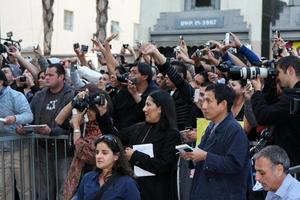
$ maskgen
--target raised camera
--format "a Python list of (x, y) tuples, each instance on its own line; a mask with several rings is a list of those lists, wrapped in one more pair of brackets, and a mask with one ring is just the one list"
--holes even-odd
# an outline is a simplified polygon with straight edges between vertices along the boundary
[(73, 46), (74, 49), (78, 49), (79, 47), (79, 43), (74, 43)]
[(101, 105), (105, 105), (105, 101), (106, 97), (105, 99), (105, 94), (100, 94), (98, 95), (92, 99), (92, 101), (94, 104)]
[(89, 46), (85, 45), (81, 45), (81, 51), (87, 53), (85, 52), (89, 52), (88, 51)]
[(25, 76), (21, 76), (18, 78), (20, 82), (26, 82), (26, 77)]

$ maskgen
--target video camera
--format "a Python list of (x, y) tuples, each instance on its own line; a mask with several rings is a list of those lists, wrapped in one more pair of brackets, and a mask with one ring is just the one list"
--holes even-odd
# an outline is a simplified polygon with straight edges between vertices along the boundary
[[(20, 43), (22, 42), (22, 39), (21, 39), (17, 41), (12, 39), (13, 33), (14, 32), (9, 31), (11, 32), (7, 32), (7, 38), (1, 38), (0, 36), (0, 55), (1, 53), (5, 53), (7, 52), (6, 47), (10, 46), (11, 45), (15, 45), (20, 51), (21, 49)], [(5, 41), (2, 45), (1, 40)]]
[[(269, 60), (271, 61), (259, 62), (261, 63), (256, 63), (257, 66), (247, 67), (234, 66), (230, 63), (228, 62), (224, 62), (220, 64), (220, 65), (216, 67), (222, 72), (228, 72), (228, 77), (233, 80), (248, 79), (253, 79), (257, 78), (258, 75), (263, 78), (267, 78), (269, 77), (274, 78), (276, 77), (278, 72), (277, 71), (275, 67), (275, 60)], [(257, 67), (259, 66), (266, 66), (264, 67)]]
[(105, 94), (101, 93), (96, 93), (95, 95), (89, 96), (85, 98), (81, 99), (74, 98), (72, 102), (72, 107), (80, 111), (81, 112), (83, 112), (85, 109), (95, 105), (104, 105), (105, 103)]

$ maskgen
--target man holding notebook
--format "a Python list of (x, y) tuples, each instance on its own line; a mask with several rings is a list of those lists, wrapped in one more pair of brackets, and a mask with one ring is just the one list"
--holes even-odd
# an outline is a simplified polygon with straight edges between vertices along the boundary
[(234, 96), (234, 92), (226, 84), (216, 84), (206, 87), (202, 110), (206, 119), (211, 120), (210, 124), (206, 130), (205, 134), (202, 139), (200, 145), (191, 152), (182, 153), (183, 158), (194, 161), (195, 165), (195, 172), (192, 186), (190, 200), (203, 199), (212, 199), (216, 200), (221, 199), (241, 200), (246, 199), (247, 180), (249, 169), (248, 139), (239, 123), (234, 118), (231, 112)]

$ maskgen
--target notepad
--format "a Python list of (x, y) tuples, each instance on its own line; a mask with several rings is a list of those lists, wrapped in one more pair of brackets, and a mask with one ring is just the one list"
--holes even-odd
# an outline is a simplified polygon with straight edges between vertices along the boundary
[[(141, 152), (150, 156), (151, 158), (154, 157), (153, 150), (153, 144), (149, 143), (147, 144), (133, 145), (133, 150), (135, 150)], [(156, 175), (152, 173), (141, 168), (137, 166), (134, 166), (134, 172), (135, 176), (139, 177), (150, 176), (154, 176)]]

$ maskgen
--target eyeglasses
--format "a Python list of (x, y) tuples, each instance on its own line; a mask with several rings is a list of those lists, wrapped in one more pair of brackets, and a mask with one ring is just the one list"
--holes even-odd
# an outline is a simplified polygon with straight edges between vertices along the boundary
[(113, 151), (114, 152), (119, 152), (120, 150), (119, 144), (118, 143), (116, 139), (113, 135), (107, 134), (109, 135), (103, 135), (97, 138), (95, 142), (95, 144), (97, 144), (103, 141), (109, 144), (110, 144), (111, 147), (110, 147)]

